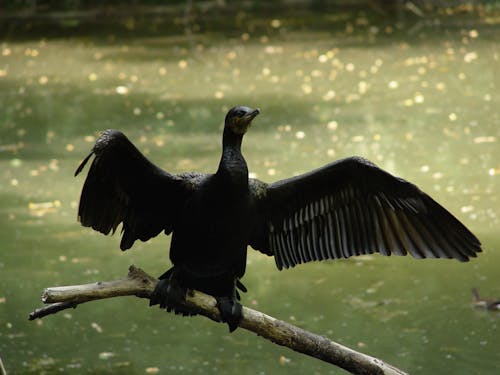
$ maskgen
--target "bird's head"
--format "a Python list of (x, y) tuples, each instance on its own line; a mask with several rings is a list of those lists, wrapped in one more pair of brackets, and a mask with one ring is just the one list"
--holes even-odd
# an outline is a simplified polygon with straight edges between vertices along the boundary
[(248, 107), (244, 106), (236, 106), (229, 110), (225, 118), (225, 127), (231, 131), (236, 134), (241, 135), (245, 134), (250, 126), (253, 119), (260, 113), (260, 109), (252, 109)]

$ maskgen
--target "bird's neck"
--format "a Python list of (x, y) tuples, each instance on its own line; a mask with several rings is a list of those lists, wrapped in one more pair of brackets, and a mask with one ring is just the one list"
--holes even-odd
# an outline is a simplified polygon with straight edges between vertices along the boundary
[(223, 145), (222, 154), (218, 169), (216, 174), (229, 183), (241, 186), (248, 186), (248, 170), (246, 162), (241, 152), (241, 146), (243, 135), (235, 134), (229, 130), (225, 130), (223, 136)]

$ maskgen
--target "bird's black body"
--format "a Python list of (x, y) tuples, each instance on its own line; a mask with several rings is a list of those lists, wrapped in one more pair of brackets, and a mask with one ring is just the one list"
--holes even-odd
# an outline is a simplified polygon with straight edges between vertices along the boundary
[(126, 251), (138, 239), (145, 241), (163, 231), (172, 235), (170, 254), (173, 267), (163, 274), (150, 302), (184, 314), (192, 313), (179, 304), (189, 287), (216, 296), (223, 320), (234, 330), (242, 317), (237, 289), (246, 290), (240, 281), (245, 272), (247, 245), (274, 257), (279, 270), (314, 260), (346, 258), (351, 256), (377, 252), (384, 255), (411, 255), (417, 258), (454, 258), (464, 262), (481, 250), (480, 241), (450, 213), (414, 185), (380, 169), (365, 159), (353, 157), (337, 161), (305, 174), (269, 184), (248, 177), (247, 164), (241, 152), (242, 139), (253, 119), (260, 112), (246, 107), (235, 107), (228, 112), (225, 121), (222, 156), (217, 171), (213, 174), (187, 173), (176, 175), (169, 174), (148, 161), (122, 133), (110, 129), (102, 133), (90, 154), (77, 169), (76, 174), (80, 172), (93, 153), (95, 157), (82, 190), (78, 217), (82, 224), (107, 234), (123, 222), (121, 248)]

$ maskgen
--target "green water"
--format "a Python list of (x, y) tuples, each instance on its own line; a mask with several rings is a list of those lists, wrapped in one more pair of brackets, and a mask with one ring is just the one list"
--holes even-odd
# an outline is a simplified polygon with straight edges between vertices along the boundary
[(499, 28), (494, 17), (415, 28), (373, 24), (365, 16), (311, 14), (303, 18), (246, 18), (226, 34), (205, 24), (204, 31), (185, 36), (181, 29), (167, 33), (96, 33), (20, 38), (14, 34), (0, 42), (0, 357), (10, 373), (215, 374), (339, 374), (343, 370), (276, 346), (242, 329), (228, 335), (227, 327), (199, 317), (181, 318), (147, 306), (147, 301), (130, 297), (94, 302), (31, 323), (27, 314), (40, 305), (40, 291), (45, 287), (121, 278), (132, 263), (157, 276), (168, 268), (168, 237), (161, 236), (122, 254), (118, 246), (119, 236), (105, 237), (77, 224), (76, 210), (83, 177), (72, 177), (77, 164), (88, 152), (99, 129), (116, 128), (125, 132), (154, 162), (173, 173), (189, 170), (213, 172), (219, 161), (222, 123), (226, 110), (237, 103), (262, 109), (245, 139), (243, 149), (250, 171), (258, 178), (269, 182), (315, 168), (329, 161), (354, 154), (366, 157), (384, 168), (414, 182), (454, 213), (481, 239), (485, 252), (470, 262), (373, 257), (307, 265), (278, 273), (272, 260), (250, 249), (245, 283), (249, 290), (242, 300), (245, 304), (389, 362), (413, 374), (495, 374), (500, 360), (499, 314), (471, 308), (470, 288), (476, 286), (485, 296), (500, 297), (499, 204), (500, 169)]

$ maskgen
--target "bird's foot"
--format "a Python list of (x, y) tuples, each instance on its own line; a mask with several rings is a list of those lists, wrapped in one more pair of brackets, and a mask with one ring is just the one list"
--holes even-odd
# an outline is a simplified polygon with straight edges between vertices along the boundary
[[(196, 313), (192, 311), (183, 304), (187, 293), (187, 288), (178, 283), (172, 276), (172, 273), (166, 272), (168, 273), (162, 275), (151, 296), (149, 305), (151, 306), (159, 304), (160, 308), (164, 308), (169, 312), (173, 312), (176, 314), (180, 314), (187, 316), (195, 315)], [(163, 278), (166, 275), (169, 277)]]
[(229, 327), (230, 332), (233, 332), (239, 325), (243, 317), (242, 310), (242, 305), (233, 297), (229, 297), (225, 296), (223, 297), (216, 297), (217, 303), (217, 307), (220, 311), (221, 317), (222, 322), (227, 323)]

